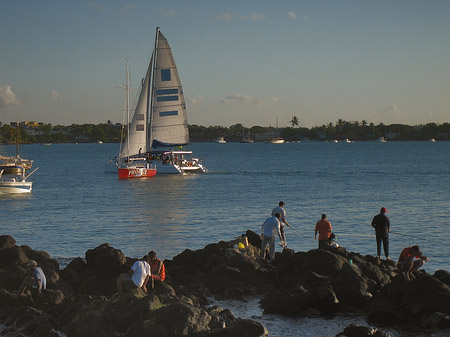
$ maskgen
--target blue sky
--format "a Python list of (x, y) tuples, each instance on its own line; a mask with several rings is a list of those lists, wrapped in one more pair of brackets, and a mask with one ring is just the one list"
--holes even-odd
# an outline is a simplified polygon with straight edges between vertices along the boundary
[(450, 1), (336, 0), (293, 1), (281, 0), (126, 1), (0, 0), (0, 121), (29, 120), (65, 125), (87, 123), (122, 122), (124, 102), (125, 58), (129, 58), (132, 84), (135, 88), (144, 75), (154, 42), (155, 28), (159, 26), (172, 48), (186, 96), (189, 124), (229, 126), (235, 124), (273, 126), (278, 116), (279, 126), (287, 126), (292, 116), (298, 116), (301, 126), (311, 127), (339, 120), (413, 124), (450, 122)]

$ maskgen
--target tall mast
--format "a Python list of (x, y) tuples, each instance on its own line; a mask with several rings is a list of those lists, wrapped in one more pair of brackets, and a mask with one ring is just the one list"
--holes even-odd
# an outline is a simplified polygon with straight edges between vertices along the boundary
[(17, 120), (16, 124), (17, 128), (17, 132), (16, 147), (16, 156), (19, 157), (19, 150), (20, 136), (20, 132), (19, 123)]
[(127, 131), (128, 129), (127, 138), (127, 145), (126, 143), (127, 149), (127, 158), (129, 155), (129, 139), (131, 124), (130, 126), (130, 121), (129, 98), (129, 63), (127, 57), (126, 60), (126, 108), (125, 106), (127, 117)]
[(155, 78), (155, 73), (157, 54), (157, 47), (159, 31), (159, 27), (157, 27), (156, 30), (155, 42), (153, 56), (152, 54), (153, 60), (153, 64), (151, 78), (151, 85), (149, 85), (149, 91), (147, 96), (148, 102), (147, 101), (148, 113), (148, 120), (147, 124), (148, 128), (147, 133), (148, 135), (147, 140), (147, 144), (148, 152), (152, 151), (151, 150), (152, 145), (153, 141), (152, 136), (152, 131), (153, 109), (153, 90)]

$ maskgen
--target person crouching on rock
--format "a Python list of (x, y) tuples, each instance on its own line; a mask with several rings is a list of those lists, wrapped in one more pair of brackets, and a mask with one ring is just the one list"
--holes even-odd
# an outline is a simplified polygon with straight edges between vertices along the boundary
[(268, 243), (269, 245), (269, 253), (270, 259), (273, 259), (275, 254), (275, 232), (276, 232), (281, 242), (283, 241), (280, 230), (280, 221), (279, 221), (281, 217), (280, 213), (276, 213), (274, 216), (267, 218), (261, 227), (261, 236), (262, 242), (261, 253), (261, 257), (264, 258), (265, 254), (265, 250)]
[[(417, 271), (423, 264), (429, 260), (428, 257), (422, 255), (419, 246), (415, 246), (409, 247), (403, 249), (399, 258), (397, 266), (400, 271), (405, 273), (406, 278), (409, 280), (414, 277), (413, 272)], [(417, 260), (413, 261), (415, 257)]]
[(146, 254), (142, 259), (135, 262), (132, 266), (128, 274), (125, 273), (120, 275), (117, 281), (117, 290), (119, 294), (121, 294), (124, 286), (134, 288), (141, 289), (145, 293), (147, 293), (147, 284), (151, 276), (151, 268), (149, 264), (149, 258)]
[(29, 268), (31, 275), (26, 278), (22, 283), (19, 289), (19, 295), (24, 295), (28, 287), (31, 292), (32, 297), (42, 296), (43, 291), (46, 290), (46, 277), (42, 269), (37, 266), (37, 261), (31, 260), (27, 263), (27, 267)]
[(156, 253), (155, 251), (150, 251), (148, 254), (149, 258), (149, 262), (151, 269), (152, 284), (152, 288), (156, 287), (155, 286), (155, 282), (157, 284), (161, 282), (164, 282), (165, 278), (165, 268), (164, 264), (161, 260), (157, 258)]

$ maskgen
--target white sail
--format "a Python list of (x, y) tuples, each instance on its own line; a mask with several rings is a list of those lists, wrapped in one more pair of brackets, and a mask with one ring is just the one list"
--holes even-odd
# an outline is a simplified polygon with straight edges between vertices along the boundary
[(155, 148), (158, 146), (169, 146), (186, 145), (189, 141), (188, 127), (186, 109), (184, 96), (177, 68), (169, 45), (166, 39), (157, 28), (155, 51), (155, 66), (153, 74), (153, 80), (150, 123), (150, 146)]
[(127, 138), (121, 149), (120, 156), (121, 158), (125, 158), (136, 155), (140, 153), (144, 153), (148, 150), (147, 133), (148, 112), (150, 79), (152, 67), (152, 58), (151, 60), (146, 75), (141, 85), (141, 89), (137, 103), (135, 108), (133, 117), (128, 129)]

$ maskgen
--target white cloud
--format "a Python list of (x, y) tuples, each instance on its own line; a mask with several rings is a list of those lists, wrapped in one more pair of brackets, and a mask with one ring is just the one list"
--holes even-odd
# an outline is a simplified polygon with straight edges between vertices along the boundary
[(95, 9), (96, 10), (101, 11), (105, 9), (105, 7), (101, 5), (98, 5), (94, 2), (92, 1), (88, 3), (89, 7), (91, 7)]
[(5, 86), (0, 86), (0, 108), (4, 108), (18, 105), (20, 103), (19, 102), (15, 94), (9, 85), (3, 85)]
[(196, 104), (205, 100), (205, 97), (200, 95), (197, 96), (193, 98), (187, 98), (188, 101), (193, 104)]
[(176, 12), (173, 10), (172, 9), (168, 10), (164, 9), (160, 9), (159, 11), (162, 16), (176, 17), (174, 16), (176, 16)]
[(241, 20), (245, 20), (258, 21), (266, 19), (264, 14), (254, 13), (250, 13), (250, 15), (245, 15), (240, 17)]
[(293, 12), (288, 12), (288, 15), (290, 19), (296, 19), (297, 17), (295, 13)]
[(235, 16), (233, 14), (229, 13), (223, 13), (223, 14), (216, 16), (215, 19), (221, 21), (229, 21), (233, 20)]
[(266, 98), (262, 98), (251, 96), (242, 95), (238, 93), (236, 93), (232, 95), (228, 95), (228, 96), (221, 100), (221, 103), (238, 103), (250, 105), (254, 105), (260, 107), (270, 102), (274, 103), (278, 103), (280, 98), (272, 97), (268, 99)]
[(263, 14), (256, 13), (252, 13), (250, 14), (250, 18), (252, 21), (256, 21), (263, 20), (265, 19), (265, 15)]
[(53, 101), (61, 102), (63, 101), (63, 97), (57, 92), (54, 90), (52, 90), (51, 93), (51, 97)]
[(385, 110), (385, 115), (390, 117), (394, 119), (406, 117), (399, 109), (395, 103), (394, 105), (393, 105), (389, 107)]
[(392, 124), (401, 123), (399, 124), (410, 123), (411, 121), (409, 117), (409, 116), (401, 112), (399, 108), (396, 104), (393, 104), (385, 109), (385, 110), (376, 117), (375, 121), (379, 123), (383, 123), (387, 125)]

